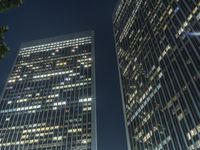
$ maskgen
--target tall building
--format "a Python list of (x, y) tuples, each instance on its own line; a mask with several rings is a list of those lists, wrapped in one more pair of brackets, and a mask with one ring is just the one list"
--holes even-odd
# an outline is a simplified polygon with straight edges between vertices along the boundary
[(97, 150), (96, 110), (95, 97), (95, 65), (94, 42), (94, 32), (82, 32), (84, 33), (73, 34), (50, 38), (29, 42), (22, 43), (21, 47), (3, 92), (0, 102), (0, 149), (3, 150), (83, 150)]
[(120, 0), (114, 12), (113, 17), (114, 31), (120, 78), (127, 138), (129, 150), (162, 150), (186, 150), (200, 149), (200, 46), (200, 2), (197, 0)]

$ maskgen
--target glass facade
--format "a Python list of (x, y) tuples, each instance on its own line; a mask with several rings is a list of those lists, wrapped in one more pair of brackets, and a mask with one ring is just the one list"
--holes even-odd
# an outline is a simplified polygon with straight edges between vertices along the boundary
[(67, 35), (35, 41), (22, 43), (21, 47), (3, 92), (0, 102), (0, 149), (3, 150), (97, 150), (96, 131), (96, 114), (95, 81), (94, 33), (92, 31), (75, 34)]
[(200, 149), (200, 2), (197, 0), (120, 0), (114, 12), (113, 17), (114, 32), (115, 38), (122, 95), (128, 146), (130, 150), (185, 150)]

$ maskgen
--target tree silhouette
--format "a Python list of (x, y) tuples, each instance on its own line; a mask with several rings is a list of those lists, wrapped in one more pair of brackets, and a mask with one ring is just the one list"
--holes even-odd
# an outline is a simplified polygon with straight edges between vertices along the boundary
[(18, 7), (22, 4), (22, 0), (0, 0), (0, 13), (4, 12), (12, 8)]
[[(10, 9), (17, 7), (20, 7), (18, 6), (22, 5), (22, 0), (0, 0), (0, 13), (2, 13), (9, 10)], [(8, 26), (0, 26), (0, 59), (2, 58), (9, 49), (6, 43), (5, 42), (5, 34), (8, 30)]]

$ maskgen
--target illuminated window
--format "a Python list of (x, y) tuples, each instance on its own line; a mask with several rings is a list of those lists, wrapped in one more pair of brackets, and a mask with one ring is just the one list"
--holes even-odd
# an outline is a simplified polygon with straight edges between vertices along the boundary
[(71, 133), (82, 132), (82, 129), (80, 128), (76, 128), (78, 129), (68, 129), (68, 133)]
[(12, 102), (13, 101), (8, 101), (8, 104), (11, 104)]
[(57, 140), (58, 141), (63, 139), (63, 137), (61, 136), (57, 137), (53, 137), (53, 140)]
[(6, 121), (10, 121), (10, 118), (6, 118)]
[(88, 102), (92, 101), (92, 98), (86, 98), (82, 99), (79, 99), (79, 102)]
[(66, 102), (64, 101), (62, 102), (58, 102), (53, 104), (54, 106), (65, 105), (66, 105)]

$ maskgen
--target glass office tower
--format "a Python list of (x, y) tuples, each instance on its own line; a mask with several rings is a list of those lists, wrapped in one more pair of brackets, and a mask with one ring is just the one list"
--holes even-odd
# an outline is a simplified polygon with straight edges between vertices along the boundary
[(3, 150), (97, 150), (97, 144), (96, 120), (95, 89), (95, 68), (94, 45), (94, 32), (84, 32), (82, 33), (67, 35), (39, 40), (30, 42), (22, 43), (21, 47), (3, 92), (0, 102), (0, 149)]
[(121, 85), (124, 112), (128, 144), (129, 150), (184, 150), (200, 149), (200, 2), (197, 0), (120, 0), (113, 15), (114, 32), (116, 43), (116, 47)]

